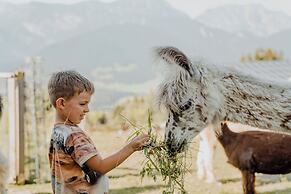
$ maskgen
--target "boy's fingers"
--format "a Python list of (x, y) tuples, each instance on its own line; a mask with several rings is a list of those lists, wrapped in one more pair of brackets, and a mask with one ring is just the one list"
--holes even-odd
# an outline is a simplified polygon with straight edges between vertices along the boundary
[(143, 138), (149, 138), (149, 135), (148, 134), (144, 134), (139, 137)]
[(137, 138), (137, 139), (142, 142), (144, 141), (148, 141), (149, 140), (149, 136), (147, 135), (142, 135)]
[(144, 144), (148, 142), (150, 138), (147, 136), (142, 139), (142, 143)]
[(145, 134), (138, 136), (135, 141), (136, 142), (136, 146), (137, 146), (136, 150), (140, 150), (144, 149), (145, 146), (149, 144), (149, 142), (150, 136), (146, 134)]
[(143, 143), (143, 146), (146, 146), (150, 144), (150, 141), (147, 141)]

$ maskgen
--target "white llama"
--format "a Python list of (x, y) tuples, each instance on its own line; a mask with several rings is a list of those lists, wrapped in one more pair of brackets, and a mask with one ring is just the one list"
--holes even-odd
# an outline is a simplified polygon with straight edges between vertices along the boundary
[(165, 80), (160, 85), (159, 94), (158, 98), (159, 104), (163, 104), (168, 111), (168, 118), (165, 129), (165, 141), (169, 149), (171, 154), (183, 151), (186, 146), (202, 129), (211, 124), (215, 130), (220, 129), (220, 121), (230, 121), (236, 123), (240, 123), (260, 128), (274, 130), (291, 131), (291, 85), (286, 85), (282, 86), (278, 84), (265, 82), (255, 78), (243, 75), (240, 73), (224, 69), (220, 69), (203, 65), (197, 62), (193, 63), (180, 51), (176, 48), (170, 47), (156, 48), (157, 57), (166, 62), (168, 66), (173, 68), (167, 75)]

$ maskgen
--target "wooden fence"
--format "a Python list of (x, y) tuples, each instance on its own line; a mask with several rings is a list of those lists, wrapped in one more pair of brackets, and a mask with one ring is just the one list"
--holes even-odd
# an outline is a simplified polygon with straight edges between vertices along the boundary
[(10, 182), (20, 184), (24, 184), (25, 180), (24, 171), (24, 154), (25, 150), (24, 139), (24, 72), (6, 73), (0, 72), (0, 78), (7, 79), (8, 83), (8, 101), (9, 123), (9, 151), (10, 179), (9, 177)]

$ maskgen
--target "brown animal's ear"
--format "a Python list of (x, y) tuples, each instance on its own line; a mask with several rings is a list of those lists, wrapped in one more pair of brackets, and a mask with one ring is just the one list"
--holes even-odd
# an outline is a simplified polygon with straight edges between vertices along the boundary
[(227, 123), (225, 122), (221, 122), (221, 127), (223, 127), (227, 126)]
[(221, 126), (222, 130), (228, 129), (227, 123), (225, 122), (221, 122)]

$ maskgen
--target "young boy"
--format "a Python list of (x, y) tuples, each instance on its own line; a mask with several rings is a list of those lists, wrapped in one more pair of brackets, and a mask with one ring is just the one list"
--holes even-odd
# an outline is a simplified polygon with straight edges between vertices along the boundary
[(142, 149), (149, 139), (148, 135), (141, 135), (137, 137), (114, 154), (108, 157), (103, 159), (95, 147), (92, 141), (78, 125), (89, 111), (88, 105), (90, 101), (91, 96), (94, 92), (94, 88), (92, 83), (80, 74), (74, 71), (64, 71), (53, 74), (49, 81), (48, 89), (50, 100), (56, 111), (55, 124), (52, 133), (49, 151), (49, 159), (51, 171), (53, 192), (56, 194), (101, 194), (108, 193), (108, 181), (104, 174), (108, 172), (119, 165), (134, 152)]

